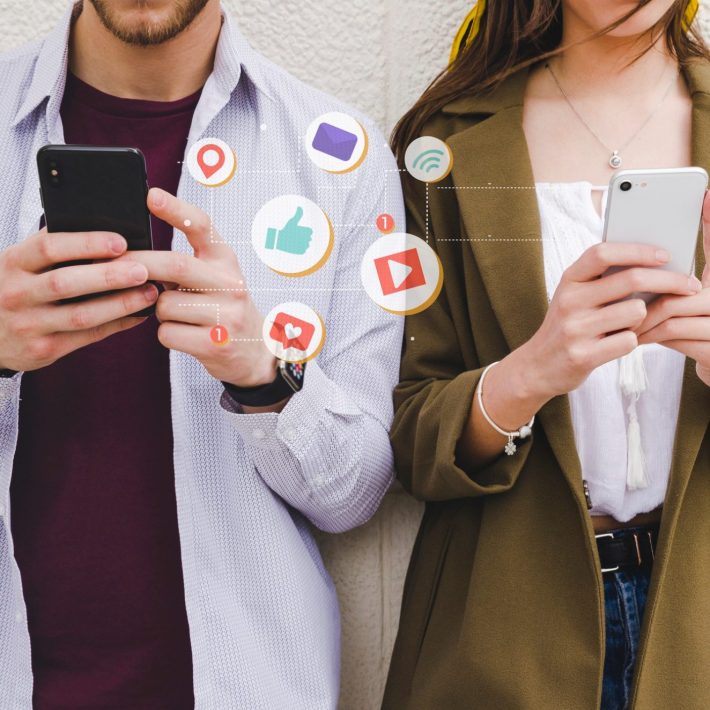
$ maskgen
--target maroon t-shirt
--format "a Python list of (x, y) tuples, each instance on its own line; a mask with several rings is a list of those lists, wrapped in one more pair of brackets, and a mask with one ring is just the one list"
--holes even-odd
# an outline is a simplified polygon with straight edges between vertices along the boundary
[[(180, 710), (193, 707), (192, 659), (185, 605), (175, 498), (168, 351), (157, 342), (157, 322), (154, 316), (138, 327), (76, 352), (41, 370), (25, 373), (22, 380), (18, 445), (11, 484), (12, 528), (28, 613), (35, 687), (34, 708), (45, 710)], [(146, 156), (149, 183), (175, 194), (191, 120), (200, 93), (170, 103), (129, 100), (107, 95), (69, 75), (61, 110), (66, 143), (138, 147)], [(170, 250), (172, 230), (166, 223), (152, 218), (154, 248)]]

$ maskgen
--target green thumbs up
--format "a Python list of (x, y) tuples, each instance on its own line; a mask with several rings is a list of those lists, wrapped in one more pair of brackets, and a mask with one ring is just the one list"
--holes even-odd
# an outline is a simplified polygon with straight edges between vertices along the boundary
[(303, 209), (299, 206), (293, 216), (280, 231), (272, 227), (268, 228), (267, 232), (265, 249), (281, 251), (293, 255), (301, 255), (305, 254), (309, 247), (312, 240), (313, 229), (299, 224), (303, 216)]

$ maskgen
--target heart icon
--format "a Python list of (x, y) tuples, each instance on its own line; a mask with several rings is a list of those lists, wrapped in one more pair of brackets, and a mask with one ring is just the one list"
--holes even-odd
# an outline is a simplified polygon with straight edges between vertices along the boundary
[[(305, 352), (307, 351), (316, 332), (316, 326), (312, 323), (301, 319), (294, 315), (279, 310), (273, 318), (273, 322), (268, 337), (276, 343), (280, 349), (289, 350), (293, 349)], [(278, 353), (276, 357), (282, 357)], [(312, 316), (317, 319), (316, 315)]]
[(291, 323), (287, 323), (284, 329), (286, 336), (289, 340), (294, 340), (300, 337), (303, 331), (302, 327), (296, 326)]

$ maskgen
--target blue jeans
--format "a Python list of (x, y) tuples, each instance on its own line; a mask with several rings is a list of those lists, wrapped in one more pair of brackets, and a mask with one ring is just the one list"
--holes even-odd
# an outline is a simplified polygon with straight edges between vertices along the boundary
[(641, 628), (648, 592), (651, 569), (647, 568), (604, 574), (606, 625), (606, 652), (603, 677), (603, 686), (601, 710), (626, 710), (631, 697), (633, 678)]

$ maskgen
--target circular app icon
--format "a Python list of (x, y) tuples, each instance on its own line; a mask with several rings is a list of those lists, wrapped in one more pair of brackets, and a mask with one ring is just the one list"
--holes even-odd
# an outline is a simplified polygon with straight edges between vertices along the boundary
[(338, 112), (331, 112), (321, 116), (311, 123), (306, 132), (305, 141), (305, 148), (312, 162), (318, 167), (327, 172), (334, 173), (345, 173), (356, 169), (365, 159), (368, 149), (368, 136), (363, 126), (354, 118), (346, 114)]
[(295, 195), (286, 195), (271, 200), (257, 213), (252, 226), (252, 244), (260, 260), (270, 268), (281, 275), (294, 277), (309, 275), (324, 265), (332, 251), (334, 238), (333, 227), (328, 217), (316, 204), (304, 197)]
[(430, 306), (437, 298), (443, 285), (443, 270), (440, 260), (432, 248), (421, 238), (405, 233), (396, 233), (383, 236), (374, 241), (365, 254), (361, 267), (361, 277), (364, 288), (372, 300), (383, 309), (398, 315), (409, 315), (421, 312)]
[(307, 305), (297, 302), (285, 302), (272, 309), (265, 319), (263, 327), (263, 336), (266, 346), (277, 359), (294, 363), (307, 361), (317, 356), (323, 347), (325, 338), (325, 328), (322, 320), (318, 314)]
[(410, 175), (421, 181), (431, 183), (439, 182), (448, 176), (453, 166), (453, 155), (448, 145), (440, 139), (429, 136), (423, 136), (413, 141), (408, 147), (405, 153), (405, 166)]
[(231, 180), (235, 173), (237, 165), (237, 158), (233, 150), (224, 142), (215, 138), (206, 138), (194, 143), (189, 150), (186, 159), (188, 170), (193, 178), (199, 183), (208, 187), (216, 187), (224, 185)]

